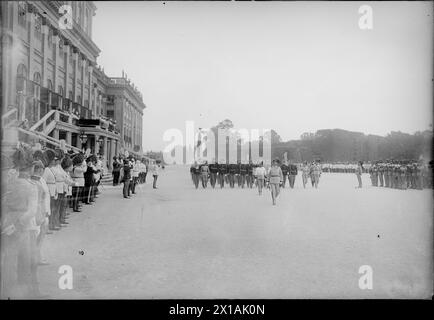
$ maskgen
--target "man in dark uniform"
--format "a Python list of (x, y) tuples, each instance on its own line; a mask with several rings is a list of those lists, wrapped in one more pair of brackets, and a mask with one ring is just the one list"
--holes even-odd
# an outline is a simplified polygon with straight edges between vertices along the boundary
[(217, 175), (219, 171), (219, 165), (216, 159), (215, 163), (211, 163), (209, 166), (210, 177), (210, 181), (212, 188), (215, 188), (215, 186), (217, 179)]
[(383, 166), (384, 183), (385, 187), (388, 188), (389, 186), (389, 165), (387, 159)]
[(378, 164), (378, 175), (379, 179), (380, 187), (383, 187), (384, 185), (383, 172), (384, 174), (384, 166), (382, 162)]
[(281, 169), (283, 176), (282, 188), (285, 188), (287, 178), (289, 170), (289, 166), (288, 166), (285, 161), (281, 166)]
[(236, 172), (236, 180), (239, 188), (240, 187), (241, 187), (242, 180), (241, 175), (241, 168), (242, 166), (241, 161), (238, 160), (237, 162), (236, 169), (237, 167)]
[(290, 162), (288, 166), (289, 172), (288, 170), (289, 178), (289, 183), (291, 188), (294, 188), (295, 180), (296, 176), (298, 173), (298, 169), (296, 164), (291, 163)]
[(201, 175), (201, 165), (199, 165), (196, 161), (192, 169), (193, 175), (193, 180), (195, 188), (198, 189), (200, 177)]
[(218, 178), (221, 189), (222, 188), (224, 187), (225, 179), (225, 177), (228, 172), (228, 165), (224, 163), (220, 164), (219, 165)]
[(253, 177), (254, 166), (253, 164), (250, 160), (248, 165), (247, 163), (247, 177), (246, 175), (247, 182), (247, 186), (250, 188), (254, 187), (253, 186), (254, 175)]
[(407, 161), (406, 168), (406, 184), (407, 188), (413, 188), (412, 183), (412, 177), (413, 165), (412, 167), (411, 161)]
[(239, 165), (231, 163), (233, 164), (229, 164), (229, 180), (230, 188), (234, 188), (236, 174), (238, 170), (238, 166)]
[(240, 164), (240, 173), (239, 180), (240, 178), (241, 187), (244, 188), (244, 184), (245, 185), (248, 172), (248, 165), (246, 164)]

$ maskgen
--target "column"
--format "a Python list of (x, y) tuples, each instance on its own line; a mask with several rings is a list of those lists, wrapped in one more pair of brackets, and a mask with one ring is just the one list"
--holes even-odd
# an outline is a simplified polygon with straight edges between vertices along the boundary
[(70, 145), (72, 144), (72, 132), (68, 130), (66, 132), (66, 143)]
[(58, 72), (59, 74), (58, 68), (60, 63), (59, 58), (59, 44), (61, 39), (60, 38), (60, 33), (59, 33), (55, 36), (53, 36), (53, 39), (55, 44), (55, 48), (54, 57), (55, 55), (54, 64), (53, 84), (53, 91), (56, 92), (58, 87)]
[(78, 102), (77, 99), (77, 89), (76, 91), (77, 85), (78, 66), (78, 62), (79, 56), (78, 51), (74, 53), (74, 49), (72, 54), (73, 56), (74, 61), (75, 59), (75, 63), (73, 66), (73, 83), (72, 87), (73, 91), (73, 100), (74, 102)]
[[(84, 101), (85, 97), (84, 98), (85, 81), (85, 72), (86, 60), (82, 58), (84, 57), (82, 56), (78, 58), (81, 59), (82, 59), (82, 63), (81, 78), (81, 101), (78, 102), (82, 105), (84, 105)], [(89, 89), (90, 91), (90, 88)]]
[[(89, 65), (88, 70), (88, 89), (89, 87), (88, 94), (89, 108), (92, 109), (92, 103), (92, 99), (95, 98), (96, 92), (96, 88), (93, 87), (92, 81), (93, 67), (90, 62), (91, 61), (86, 60), (86, 63)], [(92, 118), (97, 118), (96, 112), (93, 109), (92, 112), (92, 113), (96, 113), (92, 115)], [(94, 103), (95, 108), (96, 107), (96, 103)]]
[(95, 148), (94, 153), (97, 154), (99, 153), (100, 149), (100, 145), (99, 140), (100, 136), (99, 135), (95, 135)]

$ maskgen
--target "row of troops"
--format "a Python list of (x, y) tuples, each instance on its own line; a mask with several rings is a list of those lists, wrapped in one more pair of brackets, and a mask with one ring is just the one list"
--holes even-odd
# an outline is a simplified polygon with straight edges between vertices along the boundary
[(369, 168), (369, 172), (372, 186), (376, 186), (400, 189), (417, 189), (421, 190), (425, 188), (433, 188), (432, 169), (433, 164), (432, 161), (427, 164), (420, 161), (412, 161), (405, 160), (401, 161), (397, 161), (377, 162)]
[[(102, 170), (102, 162), (97, 156), (86, 153), (71, 154), (58, 149), (34, 150), (30, 145), (20, 144), (12, 156), (10, 162), (8, 157), (2, 157), (2, 212), (0, 225), (1, 229), (1, 287), (2, 297), (36, 297), (40, 295), (37, 277), (37, 267), (47, 263), (41, 256), (41, 249), (46, 235), (65, 227), (68, 223), (69, 208), (76, 212), (81, 212), (81, 203), (92, 204), (97, 196)], [(13, 162), (13, 167), (6, 163)]]
[[(217, 162), (209, 164), (205, 161), (202, 165), (195, 162), (190, 167), (191, 178), (196, 190), (201, 182), (203, 188), (207, 187), (209, 181), (213, 189), (218, 183), (222, 189), (226, 183), (230, 188), (234, 188), (236, 183), (241, 188), (253, 188), (253, 184), (257, 186), (257, 169), (263, 167), (262, 163), (255, 164), (251, 163), (246, 164), (240, 163), (220, 164)], [(282, 186), (284, 189), (287, 180), (290, 188), (294, 188), (296, 177), (301, 170), (304, 189), (310, 178), (313, 187), (317, 189), (322, 170), (319, 162), (305, 163), (298, 165), (290, 162), (280, 165), (283, 177)], [(268, 172), (269, 168), (264, 170)]]

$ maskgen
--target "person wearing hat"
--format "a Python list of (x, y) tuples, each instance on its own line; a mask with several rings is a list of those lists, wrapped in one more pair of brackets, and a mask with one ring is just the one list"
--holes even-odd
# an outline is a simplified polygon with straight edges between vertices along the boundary
[(217, 160), (215, 160), (215, 162), (210, 164), (209, 166), (210, 176), (210, 181), (212, 188), (216, 188), (215, 187), (217, 181), (217, 177), (219, 170), (219, 165)]
[(292, 161), (288, 160), (288, 177), (290, 188), (293, 189), (295, 184), (295, 179), (298, 173), (298, 169), (296, 164), (290, 162)]
[(34, 159), (39, 158), (43, 159), (34, 161), (33, 166), (33, 174), (31, 177), (32, 180), (38, 188), (40, 192), (38, 202), (38, 207), (40, 219), (37, 223), (39, 227), (39, 233), (36, 239), (36, 258), (37, 264), (41, 265), (46, 264), (45, 260), (41, 258), (41, 249), (43, 241), (48, 230), (49, 218), (50, 214), (50, 192), (47, 184), (43, 177), (45, 166), (48, 165), (46, 160), (44, 164), (42, 161), (44, 158), (41, 151), (42, 156), (36, 155), (34, 153)]
[(305, 161), (302, 167), (302, 177), (303, 187), (305, 188), (308, 181), (310, 171), (310, 167), (307, 161)]
[(76, 184), (72, 186), (72, 190), (73, 212), (81, 212), (80, 208), (80, 204), (83, 200), (83, 190), (85, 185), (84, 174), (87, 170), (87, 165), (84, 159), (83, 154), (79, 153), (72, 158), (73, 166), (71, 173), (71, 177)]
[(255, 168), (255, 172), (254, 174), (256, 178), (258, 190), (258, 194), (261, 195), (262, 195), (262, 190), (264, 186), (264, 182), (266, 178), (266, 170), (263, 164), (263, 162), (262, 162)]
[(73, 167), (73, 163), (69, 155), (65, 155), (65, 156), (62, 161), (61, 166), (63, 170), (64, 174), (64, 185), (65, 201), (65, 205), (60, 215), (60, 220), (62, 224), (69, 224), (66, 220), (66, 216), (70, 214), (66, 211), (68, 207), (73, 207), (72, 194), (72, 187), (77, 185), (76, 184), (75, 182), (72, 178), (70, 174), (72, 171)]
[(65, 173), (61, 165), (64, 156), (64, 152), (60, 149), (55, 149), (54, 151), (56, 156), (55, 159), (55, 166), (53, 167), (53, 171), (55, 176), (56, 182), (56, 187), (58, 196), (57, 201), (56, 211), (53, 213), (55, 217), (56, 227), (60, 228), (64, 226), (62, 224), (61, 217), (63, 216), (66, 209), (66, 199), (65, 186), (64, 188), (65, 182)]
[(96, 159), (96, 158), (93, 154), (86, 159), (87, 169), (85, 173), (84, 171), (84, 178), (85, 182), (84, 191), (83, 199), (84, 197), (84, 203), (88, 205), (94, 203), (94, 187), (95, 177), (94, 175), (98, 172), (95, 167)]
[(311, 177), (313, 186), (316, 188), (318, 188), (319, 181), (321, 173), (321, 166), (319, 162), (320, 161), (315, 161), (312, 166), (312, 173)]
[(358, 186), (355, 188), (362, 188), (362, 181), (361, 177), (363, 172), (363, 163), (364, 162), (360, 161), (359, 160), (357, 168), (355, 172), (355, 173), (357, 177), (358, 182)]
[(56, 162), (56, 155), (54, 151), (50, 149), (44, 150), (44, 154), (47, 160), (48, 166), (46, 166), (44, 172), (43, 177), (49, 189), (50, 195), (50, 205), (51, 213), (49, 217), (49, 230), (58, 230), (55, 212), (57, 212), (58, 208), (58, 200), (57, 202), (58, 197), (56, 185), (56, 179), (54, 174)]
[(208, 179), (210, 172), (209, 167), (207, 161), (205, 161), (201, 168), (201, 180), (203, 188), (205, 188), (207, 187)]
[(18, 172), (18, 177), (10, 181), (7, 187), (8, 189), (2, 200), (3, 207), (1, 218), (1, 236), (2, 244), (1, 259), (2, 264), (1, 285), (2, 295), (7, 297), (28, 298), (38, 294), (38, 288), (36, 274), (36, 262), (35, 257), (36, 249), (37, 225), (36, 221), (38, 213), (38, 188), (31, 180), (33, 161), (32, 151), (30, 147), (23, 145), (19, 145), (12, 156), (14, 167)]
[(286, 161), (284, 161), (284, 162), (281, 166), (282, 173), (283, 175), (283, 179), (282, 188), (285, 188), (286, 183), (288, 175), (289, 170), (289, 166), (288, 166)]
[(113, 179), (113, 186), (115, 186), (119, 184), (119, 180), (121, 164), (116, 156), (114, 156), (113, 159), (112, 167), (113, 167), (112, 171)]
[(127, 159), (124, 160), (123, 171), (123, 185), (124, 183), (123, 190), (123, 197), (126, 199), (130, 199), (130, 188), (129, 186), (131, 178), (131, 165), (129, 160)]
[(280, 185), (282, 184), (283, 180), (283, 174), (281, 169), (279, 165), (279, 160), (275, 159), (273, 161), (268, 173), (268, 177), (269, 185), (271, 190), (272, 202), (273, 205), (276, 205), (276, 200), (279, 195), (280, 191)]
[(133, 167), (132, 170), (132, 183), (131, 190), (132, 194), (135, 194), (136, 192), (136, 187), (139, 181), (138, 182), (140, 170), (140, 160), (135, 160), (133, 157), (132, 162)]

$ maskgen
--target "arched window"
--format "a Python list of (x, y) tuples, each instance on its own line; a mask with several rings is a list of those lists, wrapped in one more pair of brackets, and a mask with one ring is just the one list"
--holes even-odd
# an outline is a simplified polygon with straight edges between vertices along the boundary
[(58, 93), (62, 98), (64, 95), (64, 93), (63, 88), (60, 84), (58, 87)]
[(47, 81), (47, 88), (51, 91), (53, 91), (53, 87), (52, 82), (49, 78)]
[(23, 27), (26, 28), (26, 3), (23, 1), (19, 1), (18, 4), (18, 24)]
[(34, 89), (35, 96), (35, 98), (36, 96), (39, 100), (40, 94), (41, 76), (39, 72), (35, 72), (33, 76), (33, 81), (35, 84), (35, 91)]
[(26, 82), (28, 77), (28, 73), (27, 68), (24, 64), (20, 64), (17, 68), (16, 88), (17, 92), (24, 92), (26, 89)]
[(20, 64), (17, 68), (17, 76), (21, 76), (22, 77), (27, 78), (27, 69), (25, 65), (24, 64)]

